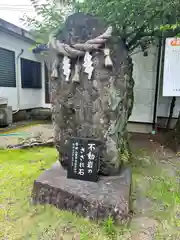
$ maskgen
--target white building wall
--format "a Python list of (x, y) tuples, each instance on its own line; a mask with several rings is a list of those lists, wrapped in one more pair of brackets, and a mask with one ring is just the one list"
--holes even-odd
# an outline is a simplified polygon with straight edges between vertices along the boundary
[[(135, 83), (134, 90), (134, 106), (132, 114), (129, 121), (136, 122), (152, 123), (153, 119), (154, 102), (156, 82), (156, 70), (157, 66), (158, 50), (156, 47), (152, 47), (148, 52), (148, 57), (144, 57), (142, 52), (132, 55), (134, 66), (133, 74)], [(170, 106), (172, 97), (163, 97), (162, 92), (163, 80), (161, 79), (159, 87), (159, 91), (157, 111), (157, 117), (163, 117), (167, 118), (169, 115)], [(174, 119), (178, 117), (180, 109), (180, 97), (176, 97), (176, 102), (173, 115)]]
[(151, 47), (148, 52), (148, 56), (145, 57), (141, 51), (136, 50), (134, 54), (132, 56), (134, 66), (133, 69), (133, 75), (135, 83), (134, 90), (134, 105), (132, 114), (129, 120), (133, 122), (135, 122), (152, 123), (153, 119), (154, 100), (155, 92), (156, 75), (157, 59), (157, 48), (155, 47)]
[[(20, 106), (18, 106), (18, 91), (16, 86), (16, 88), (4, 87), (0, 87), (0, 96), (8, 98), (8, 106), (12, 106), (13, 110), (23, 109), (27, 109), (41, 107), (48, 107), (49, 105), (50, 104), (45, 104), (45, 89), (44, 68), (44, 64), (42, 64), (42, 88), (40, 89), (25, 89), (21, 88), (21, 74), (20, 57), (16, 63), (16, 85), (20, 87), (19, 98), (20, 96)], [(16, 59), (19, 54), (20, 54), (22, 49), (23, 49), (23, 53), (22, 53), (21, 57), (31, 60), (41, 62), (41, 60), (40, 56), (34, 54), (29, 50), (32, 45), (32, 44), (21, 39), (17, 38), (12, 35), (5, 33), (1, 31), (0, 34), (0, 47), (10, 50), (14, 51)]]

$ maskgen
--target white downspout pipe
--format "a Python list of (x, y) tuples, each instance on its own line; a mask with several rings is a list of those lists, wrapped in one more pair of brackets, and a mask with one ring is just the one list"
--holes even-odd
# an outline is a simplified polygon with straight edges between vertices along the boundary
[(20, 79), (19, 68), (20, 70), (19, 65), (19, 59), (22, 54), (23, 54), (24, 50), (25, 49), (21, 49), (21, 51), (16, 58), (16, 67), (17, 65), (16, 70), (16, 80), (17, 96), (17, 109), (14, 113), (13, 111), (13, 114), (17, 113), (20, 109), (20, 87), (21, 87), (20, 83)]

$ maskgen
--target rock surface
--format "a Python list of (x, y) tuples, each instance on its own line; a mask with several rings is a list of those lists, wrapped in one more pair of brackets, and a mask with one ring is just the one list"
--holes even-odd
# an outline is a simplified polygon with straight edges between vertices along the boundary
[(60, 209), (65, 209), (79, 214), (90, 219), (96, 220), (99, 219), (104, 219), (111, 215), (116, 221), (121, 222), (127, 221), (129, 217), (130, 207), (131, 181), (131, 172), (129, 169), (125, 169), (119, 176), (109, 177), (101, 177), (100, 181), (95, 183), (71, 179), (66, 178), (67, 172), (61, 167), (59, 163), (55, 163), (51, 169), (47, 170), (34, 182), (33, 193), (33, 203), (50, 204), (55, 206)]
[[(105, 45), (106, 48), (110, 49), (110, 56), (113, 63), (112, 67), (105, 67), (105, 57), (103, 51), (104, 46), (96, 50), (91, 52), (92, 58), (90, 62), (94, 69), (90, 80), (85, 72), (84, 61), (84, 57), (70, 58), (71, 74), (68, 82), (63, 73), (64, 66), (62, 53), (56, 54), (57, 66), (58, 77), (50, 79), (52, 110), (52, 117), (54, 128), (55, 143), (60, 156), (59, 160), (64, 166), (68, 164), (69, 137), (93, 138), (104, 142), (104, 147), (101, 152), (100, 171), (103, 175), (113, 175), (118, 174), (122, 165), (123, 153), (128, 151), (127, 133), (126, 128), (127, 122), (132, 110), (133, 102), (133, 90), (134, 82), (132, 78), (132, 62), (125, 44), (121, 39), (113, 42), (113, 36)], [(106, 31), (109, 26), (105, 26), (103, 20), (88, 14), (77, 13), (68, 17), (68, 18), (61, 33), (56, 37), (59, 41), (70, 45), (82, 43), (102, 35)], [(78, 82), (72, 81), (77, 63), (81, 68)], [(126, 154), (127, 159), (130, 155)], [(53, 48), (51, 52), (53, 56)], [(54, 71), (52, 67), (51, 73)]]

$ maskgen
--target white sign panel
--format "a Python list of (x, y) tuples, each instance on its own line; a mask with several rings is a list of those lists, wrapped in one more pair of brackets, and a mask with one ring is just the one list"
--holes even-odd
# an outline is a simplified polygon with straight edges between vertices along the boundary
[(163, 84), (163, 96), (180, 96), (180, 38), (167, 38), (166, 40), (164, 65)]

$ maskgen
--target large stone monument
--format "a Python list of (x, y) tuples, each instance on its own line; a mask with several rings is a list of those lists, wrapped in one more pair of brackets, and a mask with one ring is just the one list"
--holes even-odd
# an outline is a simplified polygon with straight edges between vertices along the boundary
[(126, 141), (126, 124), (132, 109), (133, 93), (132, 64), (130, 64), (131, 59), (128, 57), (127, 50), (121, 40), (113, 39), (113, 26), (108, 27), (103, 24), (102, 20), (88, 15), (77, 13), (68, 18), (62, 31), (55, 39), (51, 39), (50, 45), (51, 49), (57, 53), (57, 58), (54, 62), (51, 79), (53, 110), (53, 121), (55, 129), (55, 140), (57, 148), (60, 154), (60, 161), (63, 165), (67, 165), (66, 161), (68, 149), (68, 137), (73, 136), (100, 139), (104, 144), (104, 148), (102, 153), (101, 170), (102, 174), (111, 175), (120, 171), (121, 163), (120, 152), (124, 146), (122, 146)]
[[(127, 133), (126, 128), (127, 121), (131, 113), (133, 102), (133, 87), (134, 83), (132, 77), (132, 62), (128, 55), (128, 51), (123, 41), (115, 37), (113, 33), (113, 26), (106, 26), (101, 19), (87, 14), (77, 13), (69, 17), (65, 23), (64, 28), (55, 36), (51, 36), (49, 44), (49, 52), (51, 61), (50, 78), (52, 110), (52, 117), (54, 128), (54, 132), (55, 144), (59, 154), (59, 160), (61, 165), (55, 164), (52, 168), (41, 175), (37, 181), (35, 181), (33, 194), (34, 202), (47, 202), (55, 205), (60, 208), (69, 209), (80, 213), (93, 219), (107, 217), (109, 214), (120, 220), (124, 219), (128, 217), (130, 188), (131, 177), (129, 171), (122, 171), (122, 156), (124, 151), (128, 151)], [(95, 177), (90, 178), (98, 182), (91, 182), (75, 180), (71, 178), (84, 179), (89, 180), (87, 175), (85, 179), (83, 175), (87, 173), (90, 177), (94, 170), (101, 176), (99, 180)], [(93, 168), (93, 161), (96, 161), (95, 168)], [(86, 164), (90, 167), (85, 172)], [(68, 172), (69, 179), (66, 176), (66, 168)], [(75, 169), (75, 175), (72, 174), (72, 169)], [(87, 162), (84, 159), (88, 153)]]

